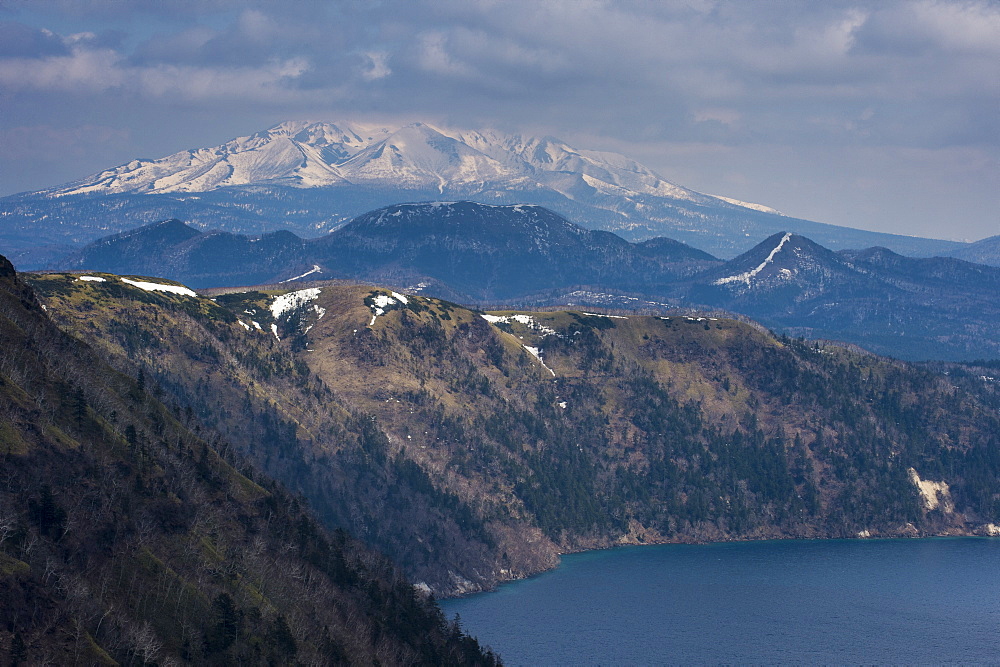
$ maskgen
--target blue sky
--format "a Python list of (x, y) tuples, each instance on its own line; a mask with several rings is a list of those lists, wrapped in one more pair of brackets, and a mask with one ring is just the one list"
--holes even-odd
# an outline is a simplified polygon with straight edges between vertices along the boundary
[(975, 239), (1000, 233), (1000, 4), (995, 1), (820, 2), (742, 1), (451, 0), (363, 2), (192, 0), (0, 0), (0, 195), (55, 185), (140, 157), (156, 158), (187, 148), (215, 145), (287, 119), (409, 121), (554, 135), (577, 147), (617, 151), (639, 160), (673, 182), (702, 191), (767, 204), (794, 216), (867, 229), (942, 238)]

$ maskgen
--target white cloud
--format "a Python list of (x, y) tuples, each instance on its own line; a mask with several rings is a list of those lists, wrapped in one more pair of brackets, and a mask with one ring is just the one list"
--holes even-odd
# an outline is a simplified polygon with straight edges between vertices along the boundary
[(152, 97), (179, 96), (188, 100), (253, 100), (261, 102), (273, 101), (273, 96), (286, 94), (283, 89), (287, 82), (297, 78), (309, 70), (309, 63), (302, 59), (291, 59), (284, 61), (277, 61), (262, 67), (248, 68), (216, 68), (164, 65), (136, 69), (133, 73), (139, 92)]
[(105, 49), (91, 50), (84, 48), (74, 48), (70, 55), (39, 58), (18, 58), (0, 59), (0, 85), (9, 89), (22, 90), (47, 90), (65, 92), (92, 92), (99, 93), (123, 84), (124, 74), (120, 67), (121, 55), (111, 50)]

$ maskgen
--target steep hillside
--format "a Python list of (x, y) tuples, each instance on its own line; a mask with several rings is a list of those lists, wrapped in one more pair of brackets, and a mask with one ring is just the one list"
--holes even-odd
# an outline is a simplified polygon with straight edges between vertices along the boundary
[[(494, 659), (443, 619), (437, 607), (409, 584), (392, 564), (342, 532), (327, 533), (299, 500), (239, 456), (222, 436), (196, 423), (189, 413), (159, 401), (170, 397), (145, 373), (134, 380), (110, 368), (91, 346), (58, 330), (6, 259), (0, 258), (0, 489), (0, 654), (7, 664), (394, 664), (491, 663)], [(172, 303), (200, 315), (223, 312), (211, 302), (185, 296), (186, 290), (147, 292), (131, 283), (116, 283), (137, 311)], [(76, 305), (97, 315), (106, 305), (82, 294)], [(73, 296), (72, 282), (48, 285), (65, 299)], [(118, 332), (139, 332), (125, 320)]]
[(441, 594), (476, 590), (552, 566), (559, 552), (624, 543), (784, 537), (836, 537), (990, 533), (1000, 521), (1000, 428), (996, 381), (964, 372), (964, 380), (837, 347), (777, 338), (736, 320), (695, 317), (610, 316), (583, 312), (479, 313), (439, 300), (363, 286), (321, 284), (291, 292), (215, 292), (214, 300), (144, 291), (107, 274), (103, 282), (72, 275), (52, 274), (31, 277), (49, 311), (65, 330), (92, 341), (117, 367), (154, 381), (196, 421), (230, 436), (240, 451), (309, 499), (330, 527), (346, 527), (399, 561), (409, 576)]

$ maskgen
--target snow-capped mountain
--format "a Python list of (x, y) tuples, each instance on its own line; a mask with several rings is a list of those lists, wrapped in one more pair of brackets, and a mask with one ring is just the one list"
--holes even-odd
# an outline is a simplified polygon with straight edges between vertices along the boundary
[(1000, 350), (1000, 337), (995, 332), (1000, 313), (995, 296), (1000, 289), (1000, 268), (975, 264), (952, 258), (908, 258), (884, 248), (834, 252), (799, 235), (785, 232), (773, 235), (748, 252), (679, 284), (676, 293), (690, 302), (709, 305), (744, 314), (768, 326), (811, 338), (828, 338), (853, 342), (876, 352), (909, 359), (959, 359), (994, 358)]
[(188, 150), (155, 160), (137, 160), (52, 189), (0, 198), (0, 243), (22, 269), (60, 250), (161, 219), (178, 218), (199, 227), (254, 234), (286, 228), (306, 238), (328, 233), (364, 212), (400, 202), (472, 200), (487, 204), (531, 204), (544, 206), (586, 228), (613, 231), (633, 241), (664, 235), (722, 257), (734, 257), (778, 230), (791, 230), (836, 249), (884, 246), (904, 254), (929, 255), (945, 252), (965, 244), (869, 232), (785, 217), (768, 207), (726, 197), (703, 194), (670, 182), (643, 165), (622, 155), (576, 148), (554, 137), (533, 137), (488, 130), (454, 130), (417, 122), (403, 126), (295, 121), (282, 124), (214, 147)]
[(776, 299), (787, 298), (791, 301), (801, 301), (833, 287), (866, 283), (867, 279), (843, 257), (797, 234), (786, 232), (771, 236), (754, 248), (702, 277), (702, 282), (730, 298)]
[(214, 148), (187, 150), (156, 160), (136, 160), (48, 191), (53, 195), (145, 193), (181, 193), (204, 192), (231, 186), (280, 184), (303, 188), (344, 185), (388, 185), (421, 190), (523, 188), (549, 188), (572, 199), (576, 189), (588, 187), (599, 193), (617, 196), (651, 195), (701, 203), (720, 202), (754, 209), (757, 205), (706, 196), (668, 182), (643, 165), (617, 154), (578, 150), (559, 140), (508, 135), (492, 131), (449, 131), (419, 122), (395, 128), (344, 122), (334, 123), (286, 122), (250, 136), (237, 138)]
[(185, 150), (157, 160), (136, 160), (48, 191), (55, 195), (94, 194), (204, 192), (223, 187), (256, 184), (284, 184), (302, 187), (314, 187), (340, 184), (345, 181), (336, 166), (390, 133), (390, 129), (349, 124), (286, 122), (250, 136), (237, 138), (213, 148)]

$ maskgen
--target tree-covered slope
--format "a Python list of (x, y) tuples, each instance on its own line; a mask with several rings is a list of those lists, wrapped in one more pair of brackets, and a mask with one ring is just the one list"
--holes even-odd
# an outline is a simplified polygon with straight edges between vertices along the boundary
[(1000, 422), (995, 382), (952, 365), (939, 372), (842, 348), (783, 338), (735, 320), (694, 317), (608, 316), (582, 312), (480, 313), (445, 302), (371, 287), (320, 283), (291, 293), (242, 291), (195, 298), (143, 291), (108, 274), (104, 283), (63, 273), (31, 277), (53, 317), (64, 329), (90, 341), (123, 372), (142, 372), (182, 407), (186, 419), (225, 434), (241, 452), (310, 500), (330, 527), (345, 527), (388, 554), (414, 579), (443, 594), (474, 590), (552, 566), (559, 552), (624, 543), (784, 537), (836, 537), (990, 533), (1000, 521)]
[[(92, 346), (59, 330), (6, 260), (0, 258), (0, 587), (0, 653), (6, 664), (314, 664), (492, 662), (473, 641), (445, 622), (436, 606), (411, 586), (391, 563), (342, 532), (328, 532), (316, 522), (306, 505), (238, 456), (222, 435), (192, 422), (145, 373), (133, 379), (111, 368)], [(209, 301), (190, 300), (190, 313), (220, 310)], [(105, 305), (89, 298), (77, 304), (96, 313)], [(142, 309), (160, 305), (133, 298), (132, 306)], [(166, 300), (190, 298), (163, 292)]]

